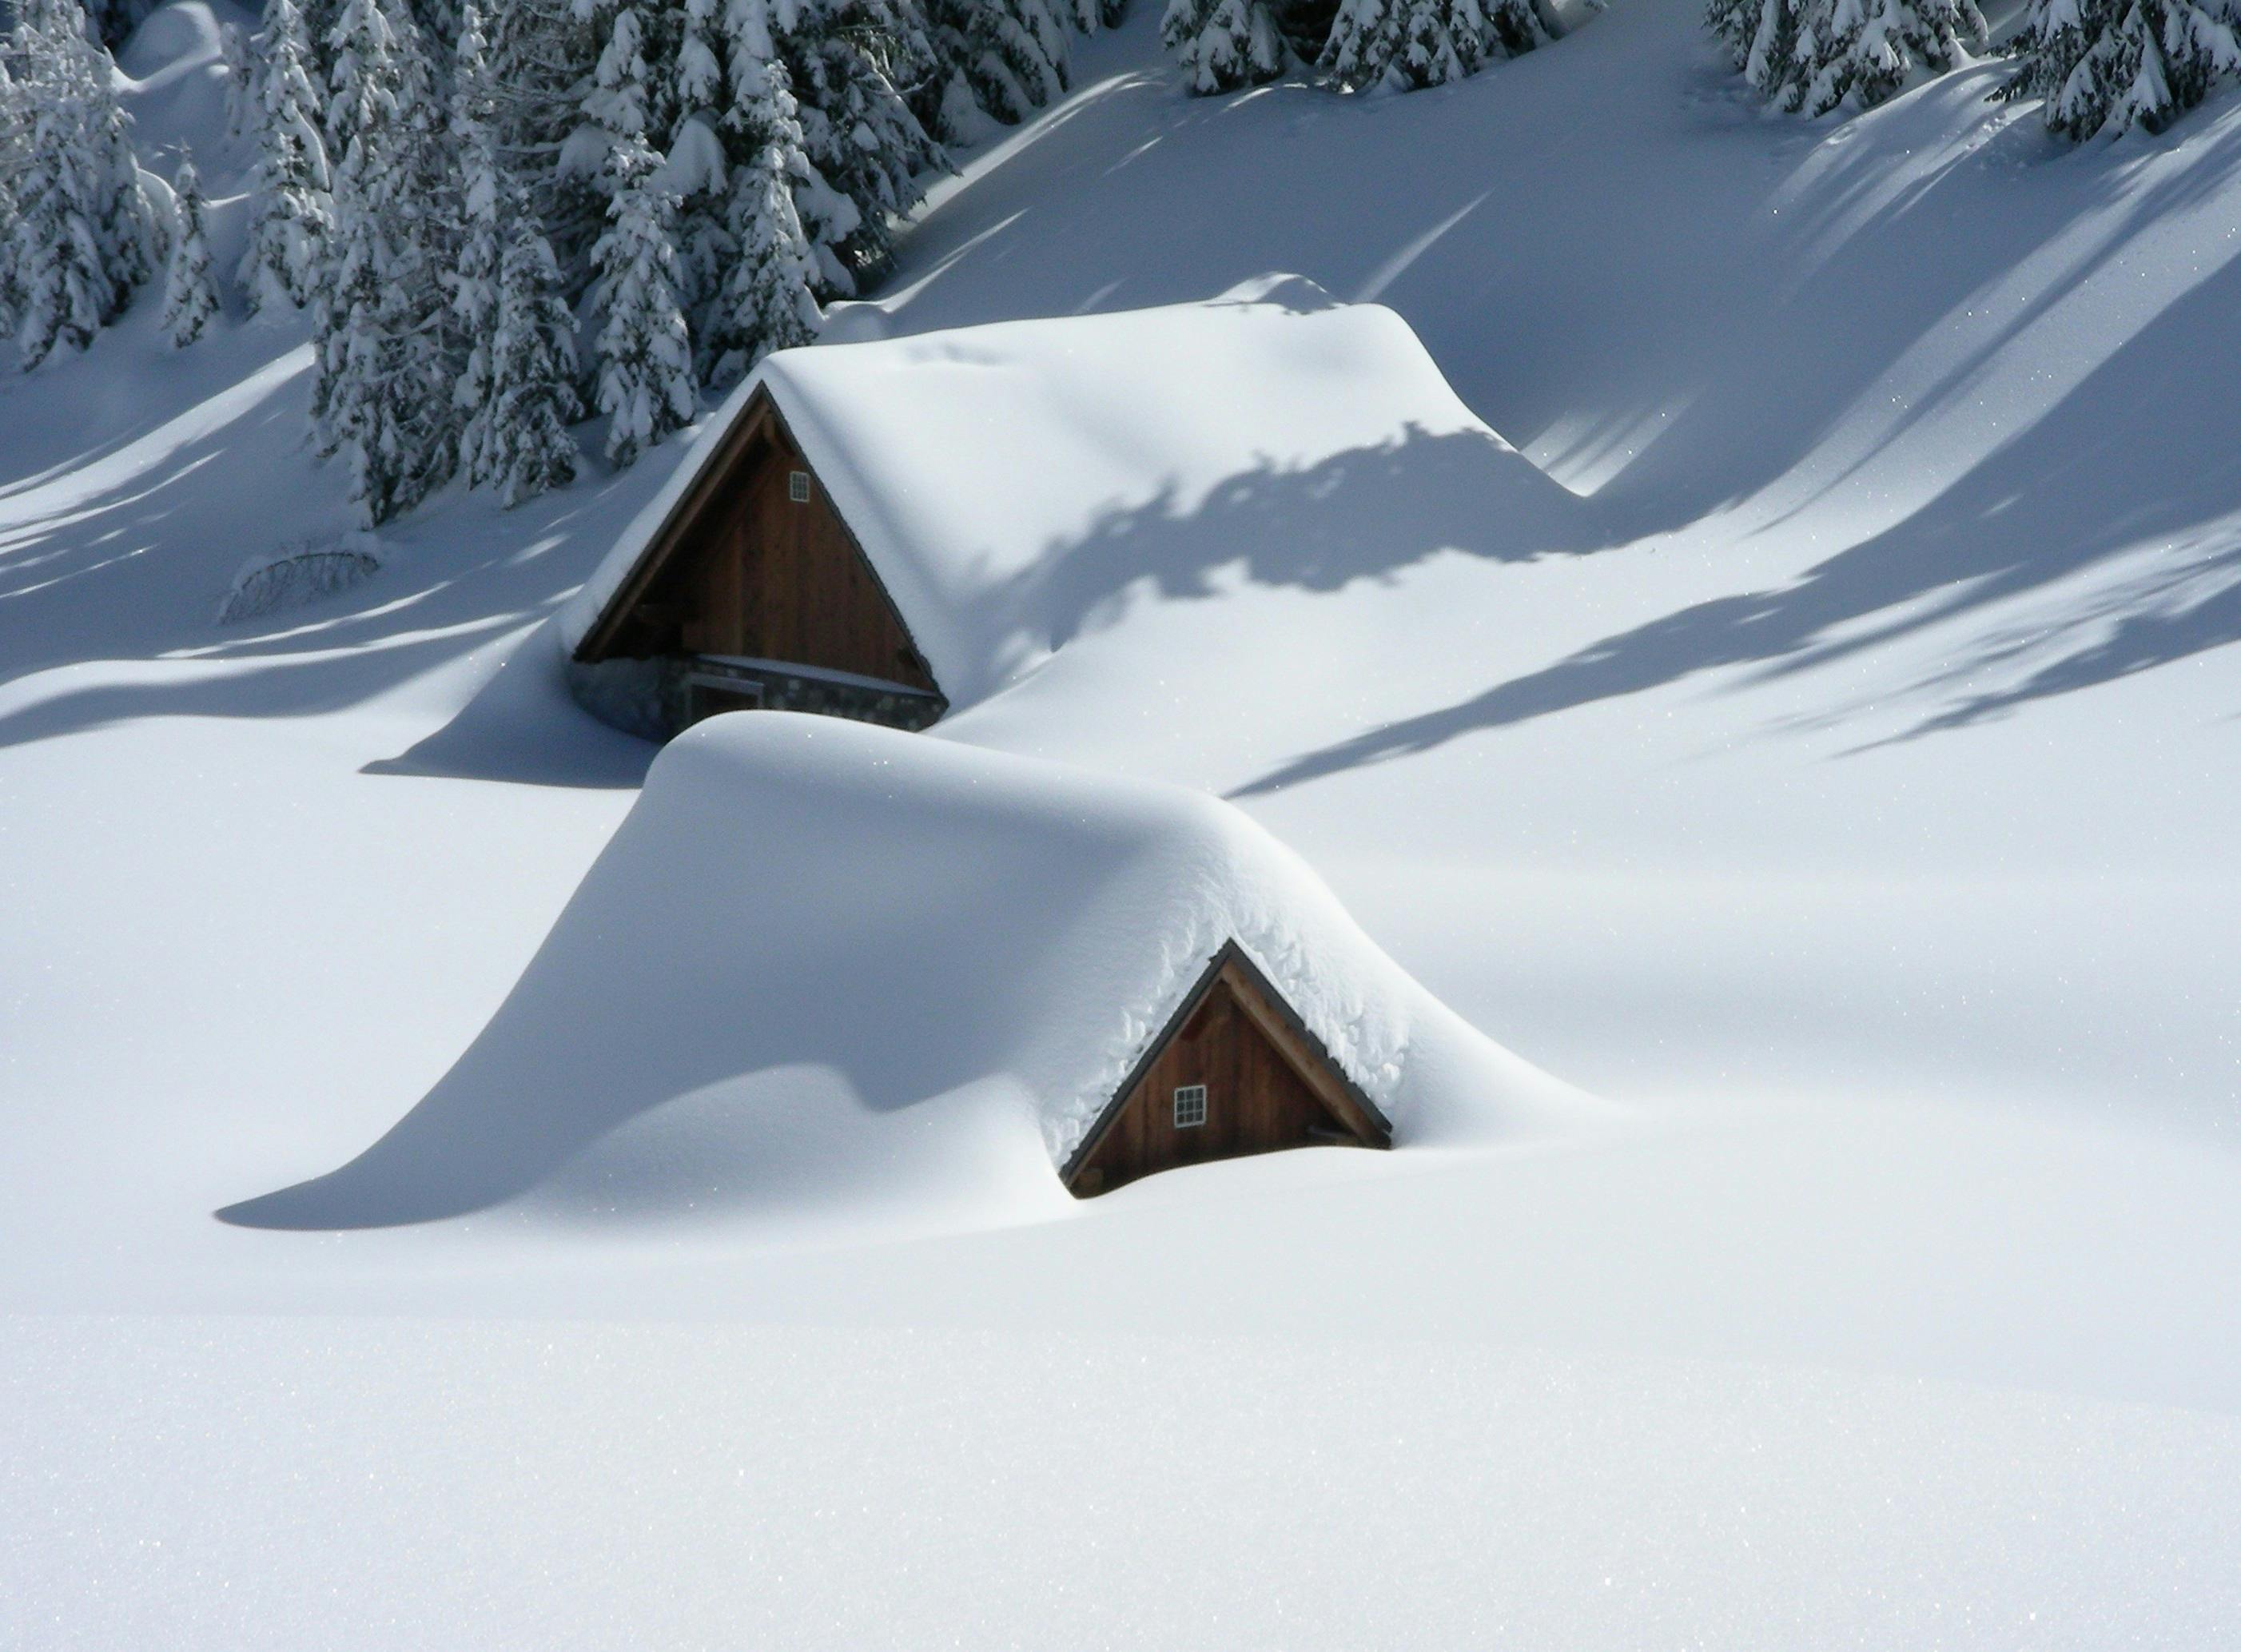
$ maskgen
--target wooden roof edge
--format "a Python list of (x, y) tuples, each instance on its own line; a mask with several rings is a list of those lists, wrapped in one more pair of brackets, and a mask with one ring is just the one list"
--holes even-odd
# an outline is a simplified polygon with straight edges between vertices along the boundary
[(1302, 1080), (1321, 1094), (1318, 1075), (1335, 1084), (1343, 1099), (1360, 1116), (1344, 1121), (1379, 1146), (1390, 1147), (1393, 1125), (1301, 1019), (1234, 936), (1217, 949), (1174, 1012), (1146, 1047), (1060, 1169), (1060, 1180), (1069, 1183), (1108, 1134), (1128, 1095), (1228, 968), (1236, 966), (1253, 991), (1251, 994), (1281, 1020), (1281, 1036), (1272, 1040), (1298, 1067), (1296, 1053), (1283, 1047), (1288, 1040), (1302, 1046), (1321, 1073), (1301, 1073)]
[(573, 651), (573, 659), (587, 665), (605, 657), (605, 648), (681, 542), (686, 531), (709, 503), (724, 472), (773, 418), (784, 427), (767, 380), (758, 385), (730, 430), (725, 432), (652, 535)]
[(1300, 1074), (1311, 1088), (1319, 1089), (1318, 1071), (1335, 1086), (1339, 1099), (1360, 1115), (1346, 1121), (1361, 1134), (1389, 1147), (1394, 1131), (1391, 1122), (1298, 1013), (1237, 940), (1231, 940), (1216, 957), (1226, 966), (1234, 965), (1245, 975), (1260, 1003), (1281, 1020), (1281, 1027), (1262, 1027), (1281, 1050), (1288, 1040), (1305, 1047), (1299, 1052), (1284, 1051), (1294, 1057), (1294, 1068), (1302, 1068), (1299, 1055), (1309, 1058)]

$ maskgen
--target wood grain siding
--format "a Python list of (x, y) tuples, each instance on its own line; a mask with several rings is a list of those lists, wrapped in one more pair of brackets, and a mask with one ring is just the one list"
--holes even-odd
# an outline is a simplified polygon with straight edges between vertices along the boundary
[[(769, 659), (840, 672), (940, 692), (890, 596), (766, 393), (757, 396), (678, 505), (577, 652), (580, 659), (688, 653)], [(790, 498), (790, 478), (798, 472), (810, 477), (806, 501)]]
[[(1184, 1165), (1314, 1145), (1389, 1146), (1389, 1126), (1290, 1013), (1255, 967), (1233, 945), (1219, 954), (1070, 1160), (1064, 1179), (1078, 1196), (1092, 1196), (1151, 1174)], [(1206, 1123), (1178, 1127), (1174, 1121), (1174, 1091), (1194, 1084), (1207, 1087)]]

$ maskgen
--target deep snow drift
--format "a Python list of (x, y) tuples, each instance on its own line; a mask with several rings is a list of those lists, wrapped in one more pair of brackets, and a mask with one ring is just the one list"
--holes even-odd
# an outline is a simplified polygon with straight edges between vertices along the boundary
[(1457, 1020), (1373, 946), (1307, 867), (1235, 809), (1198, 795), (835, 720), (776, 712), (724, 717), (696, 726), (664, 750), (641, 797), (492, 1025), (425, 1100), (368, 1153), (329, 1176), (226, 1213), (242, 1224), (313, 1227), (386, 1225), (463, 1214), (529, 1191), (560, 1211), (700, 1208), (799, 1224), (866, 1220), (863, 1206), (885, 1207), (887, 1222), (983, 1224), (1061, 1211), (1072, 1203), (1054, 1174), (1212, 955), (1230, 939), (1241, 943), (1327, 1050), (1395, 1124), (1396, 1146), (1519, 1138), (1566, 1116), (1562, 1090)]

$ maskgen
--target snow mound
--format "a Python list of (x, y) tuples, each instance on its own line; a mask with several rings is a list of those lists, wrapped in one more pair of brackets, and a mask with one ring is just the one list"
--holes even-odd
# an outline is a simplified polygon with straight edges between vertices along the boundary
[(1395, 543), (1455, 543), (1453, 524), (1468, 523), (1518, 558), (1576, 540), (1579, 503), (1470, 412), (1404, 320), (1382, 305), (1340, 304), (1304, 278), (1271, 274), (1241, 284), (1209, 301), (1137, 311), (1022, 321), (775, 352), (734, 392), (561, 617), (562, 641), (571, 652), (584, 639), (755, 391), (765, 386), (905, 616), (953, 708), (986, 698), (1067, 642), (1100, 593), (1143, 578), (1167, 592), (1203, 593), (1210, 569), (1241, 565), (1254, 580), (1335, 587), (1388, 571)]
[(384, 562), (370, 535), (353, 534), (333, 545), (300, 545), (251, 558), (239, 570), (217, 614), (217, 624), (231, 623), (296, 607), (358, 585), (379, 572)]
[(1563, 1089), (1460, 1021), (1377, 949), (1305, 864), (1234, 807), (1200, 794), (833, 719), (757, 712), (710, 719), (666, 748), (638, 803), (489, 1027), (425, 1100), (372, 1148), (334, 1174), (226, 1213), (243, 1224), (303, 1227), (375, 1226), (460, 1214), (522, 1195), (562, 1214), (793, 1209), (815, 1214), (879, 1203), (972, 1221), (1023, 1218), (1069, 1205), (1054, 1171), (1217, 948), (1237, 939), (1408, 1144), (1519, 1132), (1564, 1112)]

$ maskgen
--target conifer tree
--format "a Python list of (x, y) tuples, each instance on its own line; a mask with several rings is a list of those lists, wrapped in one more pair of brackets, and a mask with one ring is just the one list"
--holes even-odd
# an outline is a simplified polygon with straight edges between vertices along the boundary
[(728, 276), (698, 339), (704, 375), (715, 384), (734, 381), (768, 351), (809, 343), (821, 321), (813, 291), (815, 283), (813, 253), (794, 204), (795, 185), (811, 173), (783, 64), (742, 59), (734, 65), (739, 87), (730, 121), (750, 150), (749, 158), (732, 171), (726, 239), (731, 249)]
[(677, 203), (646, 135), (657, 90), (644, 48), (645, 32), (639, 5), (617, 5), (586, 108), (607, 137), (605, 184), (609, 200), (607, 230), (591, 251), (595, 278), (590, 301), (603, 322), (594, 344), (597, 358), (596, 406), (610, 418), (606, 455), (617, 465), (629, 465), (646, 448), (689, 420), (696, 405), (688, 328), (679, 304), (674, 245)]
[(937, 72), (935, 54), (913, 7), (898, 0), (727, 0), (726, 27), (734, 40), (759, 30), (772, 37), (798, 104), (805, 153), (819, 179), (850, 203), (855, 222), (813, 191), (796, 193), (797, 208), (819, 253), (819, 272), (827, 295), (847, 295), (886, 270), (892, 262), (893, 220), (923, 198), (919, 175), (947, 167), (947, 155), (918, 120), (908, 95)]
[(2043, 98), (2043, 117), (2050, 131), (2075, 142), (2103, 133), (2114, 137), (2137, 125), (2157, 133), (2204, 98), (2218, 76), (2241, 72), (2241, 47), (2227, 19), (2188, 0), (2034, 0), (2014, 47), (2017, 70), (1993, 95), (2002, 100), (2035, 97)]
[(1061, 95), (1069, 83), (1068, 56), (1065, 25), (1051, 0), (927, 0), (927, 15), (932, 40), (941, 64), (941, 104), (961, 95), (986, 114), (1007, 124), (1015, 124)]
[(1801, 91), (1791, 79), (1798, 29), (1797, 0), (1709, 0), (1705, 25), (1728, 50), (1735, 66), (1753, 89), (1778, 107), (1795, 109)]
[(1375, 86), (1401, 91), (1447, 84), (1476, 72), (1485, 62), (1492, 31), (1478, 0), (1342, 0), (1321, 58), (1321, 66), (1340, 84), (1352, 90)]
[(1211, 95), (1272, 80), (1283, 71), (1287, 50), (1275, 21), (1264, 0), (1171, 0), (1161, 23), (1161, 43), (1177, 57), (1192, 93)]
[(610, 162), (615, 178), (609, 230), (593, 249), (595, 305), (605, 318), (595, 344), (598, 358), (596, 405), (611, 418), (605, 455), (617, 466), (628, 466), (645, 450), (690, 420), (696, 406), (690, 338), (678, 299), (672, 237), (674, 202), (662, 184), (656, 159), (641, 137), (617, 146)]
[(168, 267), (164, 305), (160, 325), (173, 346), (182, 348), (197, 340), (218, 308), (204, 226), (206, 204), (191, 154), (184, 153), (174, 186), (177, 218)]
[(503, 217), (512, 226), (501, 265), (498, 330), (492, 351), (492, 417), (476, 452), (478, 471), (470, 478), (478, 485), (496, 486), (506, 507), (574, 478), (579, 449), (568, 426), (582, 411), (574, 388), (573, 318), (560, 292), (559, 274), (550, 245), (535, 227), (526, 195), (516, 187)]
[(14, 335), (21, 306), (16, 251), (19, 211), (16, 182), (27, 167), (28, 110), (8, 65), (6, 52), (0, 50), (0, 336)]
[(23, 76), (14, 90), (20, 158), (11, 180), (15, 217), (11, 259), (19, 345), (27, 366), (36, 365), (63, 342), (82, 350), (154, 272), (157, 226), (129, 139), (129, 120), (115, 98), (112, 63), (105, 50), (87, 38), (85, 17), (77, 0), (36, 0), (19, 23)]
[(1963, 43), (1983, 43), (1985, 23), (1974, 0), (1813, 0), (1800, 19), (1787, 82), (1796, 90), (1781, 102), (1816, 117), (1849, 101), (1858, 108), (1872, 107), (1895, 95), (1918, 68), (1941, 71), (1958, 66), (1964, 58)]
[(494, 411), (494, 359), (504, 244), (499, 217), (502, 182), (487, 77), (485, 39), (474, 0), (465, 0), (458, 17), (458, 40), (454, 59), (451, 135), (460, 168), (461, 235), (456, 259), (442, 278), (448, 292), (458, 372), (453, 391), (458, 417), (457, 458), (472, 484), (480, 477)]
[(265, 68), (259, 84), (254, 122), (258, 156), (251, 185), (251, 222), (247, 245), (237, 273), (251, 313), (284, 305), (300, 308), (313, 298), (333, 230), (328, 158), (321, 135), (320, 104), (310, 77), (310, 52), (303, 14), (292, 0), (268, 0), (264, 34)]
[(228, 22), (220, 28), (221, 58), (225, 77), (225, 136), (230, 139), (240, 137), (250, 130), (257, 104), (257, 80), (248, 36), (238, 25)]
[[(810, 248), (813, 291), (820, 296), (851, 296), (856, 290), (856, 271), (849, 257), (865, 217), (855, 200), (826, 180), (810, 152), (787, 60), (780, 52), (770, 0), (726, 0), (724, 20), (735, 104), (724, 123), (734, 151), (752, 159), (764, 130), (776, 130), (792, 145), (781, 157), (796, 213)], [(760, 102), (773, 88), (782, 88), (786, 97), (783, 121)]]
[(350, 135), (335, 175), (335, 231), (331, 269), (315, 305), (313, 418), (322, 451), (345, 451), (352, 469), (351, 495), (373, 526), (417, 503), (448, 474), (452, 463), (451, 379), (445, 352), (444, 299), (437, 278), (443, 250), (433, 244), (428, 203), (433, 144), (414, 112), (429, 100), (429, 78), (415, 25), (391, 0), (345, 0), (331, 33), (336, 69), (329, 126)]

